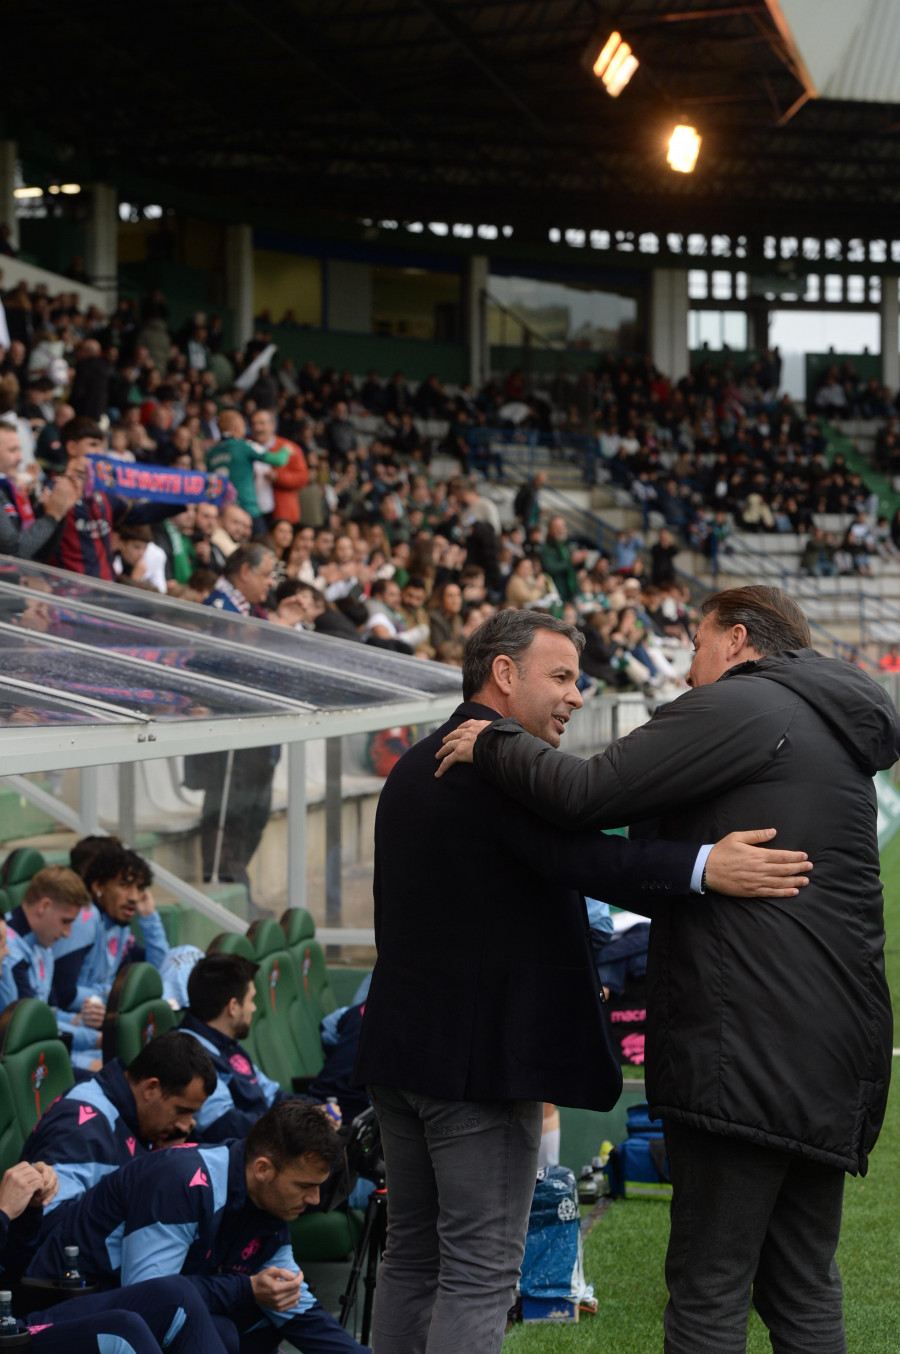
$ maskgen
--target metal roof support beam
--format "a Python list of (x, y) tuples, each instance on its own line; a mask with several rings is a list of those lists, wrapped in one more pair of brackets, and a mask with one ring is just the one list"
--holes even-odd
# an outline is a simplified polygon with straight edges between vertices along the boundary
[(306, 869), (307, 841), (306, 761), (305, 742), (287, 744), (288, 799), (287, 804), (287, 904), (289, 908), (307, 907)]
[(473, 37), (449, 12), (441, 0), (417, 0), (418, 4), (453, 41), (456, 45), (501, 92), (513, 106), (544, 135), (548, 130), (547, 125), (534, 110), (529, 107), (498, 71), (492, 61)]

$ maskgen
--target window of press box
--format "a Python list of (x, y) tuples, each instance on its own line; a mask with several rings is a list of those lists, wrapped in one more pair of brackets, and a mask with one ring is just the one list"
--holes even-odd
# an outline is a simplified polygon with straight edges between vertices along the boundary
[(624, 291), (602, 290), (583, 284), (554, 282), (522, 277), (491, 275), (488, 285), (488, 333), (491, 346), (520, 346), (535, 342), (554, 347), (603, 352), (616, 351), (636, 351), (639, 346), (639, 306), (637, 297)]

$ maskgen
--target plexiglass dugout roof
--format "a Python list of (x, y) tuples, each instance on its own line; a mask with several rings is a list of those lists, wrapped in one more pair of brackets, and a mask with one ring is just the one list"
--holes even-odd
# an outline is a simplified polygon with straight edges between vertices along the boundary
[[(0, 707), (6, 773), (295, 741), (410, 723), (439, 722), (457, 705), (461, 691), (460, 671), (367, 646), (281, 627), (150, 593), (0, 556), (0, 680), (12, 683), (7, 703)], [(27, 758), (29, 731), (34, 736), (35, 760)]]

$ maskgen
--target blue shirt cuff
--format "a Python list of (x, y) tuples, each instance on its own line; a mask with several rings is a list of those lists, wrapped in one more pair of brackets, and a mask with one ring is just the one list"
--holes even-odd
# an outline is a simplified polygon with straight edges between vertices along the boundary
[(702, 875), (708, 859), (714, 844), (710, 844), (702, 846), (696, 859), (691, 879), (691, 891), (697, 893), (704, 893), (705, 891), (701, 886)]

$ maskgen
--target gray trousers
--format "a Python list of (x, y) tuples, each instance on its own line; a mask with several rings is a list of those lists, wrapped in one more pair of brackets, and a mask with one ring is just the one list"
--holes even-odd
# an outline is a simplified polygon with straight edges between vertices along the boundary
[(799, 1156), (676, 1123), (666, 1124), (666, 1140), (673, 1187), (670, 1240), (665, 1265), (670, 1298), (664, 1317), (666, 1354), (745, 1354), (750, 1298), (768, 1328), (774, 1354), (846, 1354), (841, 1283), (835, 1260), (841, 1222), (844, 1171)]
[(506, 1319), (519, 1276), (536, 1176), (542, 1124), (542, 1102), (522, 1101), (468, 1102), (447, 1101), (376, 1086), (369, 1089), (381, 1130), (388, 1191), (388, 1228), (386, 1248), (376, 1290), (373, 1335), (374, 1354), (497, 1354), (503, 1341)]

